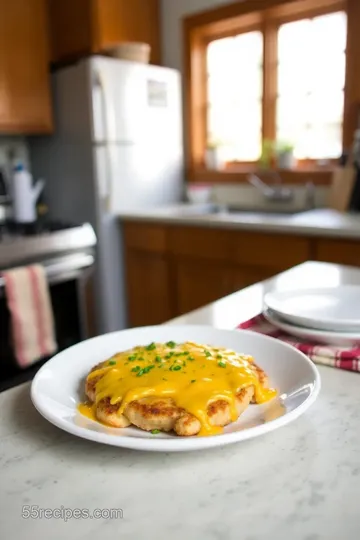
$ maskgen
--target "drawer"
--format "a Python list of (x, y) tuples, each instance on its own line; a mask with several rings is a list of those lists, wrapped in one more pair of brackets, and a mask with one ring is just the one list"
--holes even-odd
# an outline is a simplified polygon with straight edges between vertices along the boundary
[(308, 239), (296, 236), (270, 234), (247, 232), (233, 232), (232, 239), (234, 262), (250, 266), (254, 266), (270, 268), (274, 268), (279, 271), (286, 269), (311, 259), (310, 253), (310, 242)]
[(160, 253), (164, 253), (166, 250), (167, 240), (166, 242), (167, 231), (166, 227), (164, 227), (147, 223), (135, 223), (125, 223), (124, 230), (125, 247), (144, 251)]
[(173, 227), (169, 229), (169, 249), (175, 256), (182, 256), (200, 259), (230, 261), (231, 257), (230, 232), (226, 230), (189, 227)]

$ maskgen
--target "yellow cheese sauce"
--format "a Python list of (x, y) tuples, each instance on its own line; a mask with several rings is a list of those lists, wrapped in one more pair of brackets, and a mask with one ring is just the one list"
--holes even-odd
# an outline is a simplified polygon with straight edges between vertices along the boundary
[[(146, 346), (139, 346), (127, 351), (116, 354), (88, 375), (88, 380), (102, 376), (95, 385), (96, 403), (108, 397), (112, 405), (121, 403), (118, 414), (122, 414), (129, 403), (147, 396), (172, 398), (177, 405), (195, 416), (201, 423), (200, 435), (212, 435), (223, 431), (211, 425), (207, 413), (208, 404), (219, 399), (229, 402), (232, 422), (238, 418), (236, 407), (236, 393), (249, 386), (254, 386), (256, 403), (263, 403), (270, 400), (276, 395), (276, 391), (261, 385), (253, 363), (252, 357), (239, 354), (234, 351), (190, 342), (179, 344), (170, 341), (167, 343), (152, 343)], [(94, 406), (80, 403), (79, 411), (87, 417), (95, 419)]]

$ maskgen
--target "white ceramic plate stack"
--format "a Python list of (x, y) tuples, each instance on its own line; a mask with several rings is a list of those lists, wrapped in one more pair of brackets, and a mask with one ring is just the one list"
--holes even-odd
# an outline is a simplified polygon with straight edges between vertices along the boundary
[(347, 285), (334, 288), (300, 289), (296, 291), (290, 291), (269, 293), (265, 297), (265, 317), (272, 324), (290, 334), (314, 342), (344, 346), (351, 346), (360, 344), (360, 286)]

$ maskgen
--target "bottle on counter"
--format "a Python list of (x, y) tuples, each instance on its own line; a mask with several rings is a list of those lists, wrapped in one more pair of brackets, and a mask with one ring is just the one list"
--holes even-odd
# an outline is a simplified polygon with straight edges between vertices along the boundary
[(14, 168), (12, 181), (13, 203), (13, 218), (16, 223), (31, 223), (35, 222), (37, 218), (36, 204), (39, 196), (44, 187), (45, 183), (43, 180), (38, 180), (34, 185), (32, 176), (24, 167), (22, 163), (18, 163)]

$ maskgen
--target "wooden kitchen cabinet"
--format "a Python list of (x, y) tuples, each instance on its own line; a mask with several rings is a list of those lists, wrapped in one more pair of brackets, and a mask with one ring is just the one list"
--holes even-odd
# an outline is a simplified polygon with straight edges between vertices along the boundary
[(353, 241), (345, 239), (320, 239), (316, 242), (315, 255), (315, 260), (353, 266), (360, 266), (360, 258), (359, 241)]
[(154, 223), (138, 222), (127, 222), (124, 227), (125, 246), (127, 265), (128, 312), (131, 325), (155, 324), (202, 307), (227, 295), (275, 275), (295, 265), (311, 259), (313, 252), (313, 240), (295, 236), (189, 226), (168, 226)]
[(59, 64), (79, 59), (79, 58), (104, 51), (110, 46), (118, 42), (132, 41), (148, 43), (151, 47), (151, 63), (160, 64), (161, 57), (160, 46), (160, 0), (49, 0), (49, 12), (51, 31), (51, 46), (52, 52), (51, 59), (54, 64)]
[(171, 293), (172, 285), (170, 278), (170, 270), (168, 262), (164, 255), (153, 253), (134, 250), (128, 250), (126, 254), (126, 277), (127, 275), (126, 287), (128, 311), (128, 319), (129, 325), (133, 327), (138, 326), (154, 325), (162, 323), (172, 318), (173, 314)]
[(175, 274), (176, 300), (176, 304), (177, 314), (183, 314), (206, 305), (231, 293), (231, 272), (226, 264), (220, 263), (215, 263), (209, 264), (207, 261), (197, 260), (188, 261), (178, 260), (175, 265), (174, 276)]
[(0, 0), (1, 17), (0, 22), (0, 132), (11, 133), (24, 133), (33, 134), (50, 132), (52, 128), (52, 116), (48, 67), (49, 57), (47, 14), (47, 0)]
[(232, 269), (231, 276), (231, 292), (236, 292), (261, 281), (268, 279), (281, 272), (285, 269), (278, 270), (266, 268), (256, 267), (241, 267), (236, 266)]
[(310, 259), (311, 252), (309, 239), (291, 235), (259, 233), (255, 232), (236, 231), (232, 233), (233, 235), (233, 241), (234, 259), (237, 264), (244, 266), (267, 268), (274, 268), (280, 272), (306, 261)]

